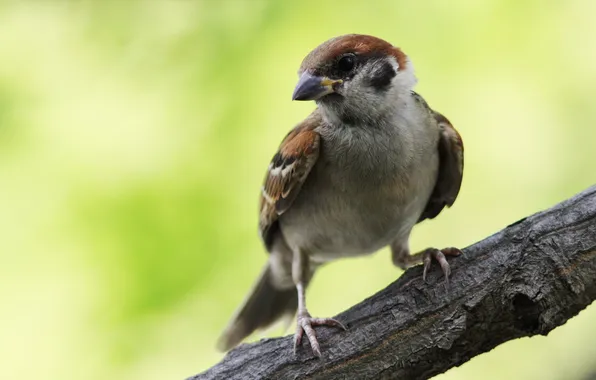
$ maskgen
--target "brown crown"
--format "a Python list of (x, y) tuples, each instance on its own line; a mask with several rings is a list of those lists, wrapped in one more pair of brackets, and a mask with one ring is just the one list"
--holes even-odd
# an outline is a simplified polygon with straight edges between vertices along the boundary
[(334, 60), (341, 55), (348, 53), (354, 53), (360, 55), (368, 55), (376, 54), (396, 57), (395, 58), (399, 66), (398, 70), (402, 70), (405, 68), (407, 57), (400, 49), (381, 39), (370, 35), (349, 34), (333, 38), (321, 44), (306, 56), (301, 65), (300, 72), (316, 68)]

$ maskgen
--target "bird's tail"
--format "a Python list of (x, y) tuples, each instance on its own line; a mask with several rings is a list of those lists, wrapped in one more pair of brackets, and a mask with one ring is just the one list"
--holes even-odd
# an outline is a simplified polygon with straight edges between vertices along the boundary
[(217, 348), (222, 351), (226, 351), (232, 348), (257, 329), (268, 327), (285, 315), (292, 316), (296, 313), (297, 305), (297, 293), (295, 288), (278, 289), (273, 285), (271, 266), (267, 263), (256, 283), (241, 307), (238, 310), (220, 337), (217, 344)]

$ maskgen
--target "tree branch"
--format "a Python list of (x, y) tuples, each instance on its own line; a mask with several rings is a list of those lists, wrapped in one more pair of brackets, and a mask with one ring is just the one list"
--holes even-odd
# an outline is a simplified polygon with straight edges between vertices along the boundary
[(253, 344), (244, 344), (231, 351), (220, 363), (191, 379), (295, 379), (299, 378), (334, 379), (425, 379), (458, 365), (509, 340), (538, 334), (545, 335), (577, 314), (596, 298), (596, 185), (548, 210), (520, 220), (501, 231), (465, 249), (463, 256), (451, 260), (452, 272), (451, 289), (446, 293), (439, 270), (431, 270), (427, 285), (421, 280), (421, 267), (412, 268), (391, 285), (336, 317), (348, 326), (348, 331), (342, 332), (327, 328), (317, 328), (323, 353), (323, 359), (315, 359), (307, 344), (294, 355), (292, 337), (265, 339)]

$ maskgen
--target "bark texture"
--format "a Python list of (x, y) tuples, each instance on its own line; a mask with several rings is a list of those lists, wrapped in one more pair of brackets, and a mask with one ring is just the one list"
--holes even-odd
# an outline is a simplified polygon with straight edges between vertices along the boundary
[(348, 331), (319, 327), (317, 331), (323, 354), (321, 360), (314, 357), (307, 343), (294, 355), (292, 337), (265, 339), (253, 344), (244, 344), (229, 352), (221, 362), (190, 380), (222, 379), (426, 379), (454, 367), (509, 340), (538, 334), (545, 335), (577, 314), (596, 298), (596, 185), (550, 209), (518, 221), (499, 232), (463, 250), (464, 255), (451, 260), (452, 278), (449, 293), (444, 290), (441, 273), (434, 264), (426, 284), (422, 280), (420, 266), (410, 269), (396, 281), (376, 294), (335, 317), (348, 326)]

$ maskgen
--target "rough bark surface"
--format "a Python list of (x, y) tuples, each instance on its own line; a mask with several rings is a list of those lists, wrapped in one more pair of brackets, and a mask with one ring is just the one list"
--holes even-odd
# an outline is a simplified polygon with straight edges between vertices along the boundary
[(190, 378), (194, 380), (223, 379), (426, 379), (454, 367), (509, 340), (538, 334), (545, 335), (577, 314), (596, 298), (596, 185), (550, 209), (520, 220), (501, 231), (465, 249), (463, 256), (451, 260), (452, 278), (449, 293), (445, 291), (440, 272), (434, 265), (426, 284), (421, 280), (421, 267), (412, 268), (388, 287), (337, 316), (349, 329), (344, 332), (322, 327), (317, 329), (323, 355), (321, 359), (314, 357), (307, 343), (294, 355), (292, 336), (262, 340), (253, 344), (244, 344), (229, 352), (220, 363), (200, 374)]

